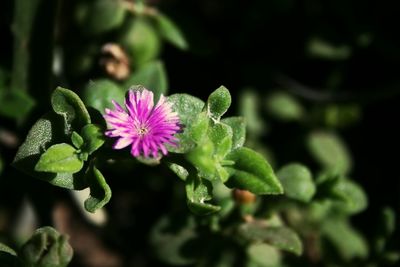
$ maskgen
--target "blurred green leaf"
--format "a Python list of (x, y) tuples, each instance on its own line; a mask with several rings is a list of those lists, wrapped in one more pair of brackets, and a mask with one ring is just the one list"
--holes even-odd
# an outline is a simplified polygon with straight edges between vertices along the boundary
[(113, 0), (95, 0), (91, 1), (81, 1), (77, 2), (75, 9), (75, 19), (80, 28), (86, 33), (93, 35), (101, 34), (117, 28), (122, 25), (126, 14), (126, 9), (123, 5), (123, 1)]
[(233, 151), (227, 155), (226, 159), (234, 161), (234, 165), (230, 167), (226, 167), (232, 176), (228, 179), (227, 186), (235, 188), (244, 189), (256, 194), (282, 194), (283, 190), (282, 186), (267, 161), (258, 153), (248, 148), (243, 147)]
[(265, 121), (260, 117), (260, 113), (259, 104), (260, 106), (259, 97), (253, 90), (249, 89), (245, 89), (242, 93), (239, 98), (240, 102), (239, 101), (240, 107), (240, 113), (245, 119), (247, 128), (249, 135), (257, 137), (265, 132), (267, 128)]
[(352, 214), (358, 213), (366, 209), (368, 205), (368, 201), (367, 196), (361, 186), (354, 182), (348, 179), (343, 179), (335, 186), (333, 190), (338, 194), (342, 195), (345, 200), (334, 204), (342, 210), (346, 212)]
[(67, 173), (58, 173), (56, 174), (52, 173), (38, 172), (34, 170), (35, 166), (43, 152), (45, 151), (53, 144), (65, 142), (69, 142), (70, 138), (66, 133), (64, 121), (62, 117), (52, 112), (50, 112), (38, 120), (31, 128), (23, 144), (19, 148), (13, 162), (13, 166), (29, 175), (46, 181), (54, 185), (71, 189), (82, 189), (87, 186), (82, 178), (81, 172), (75, 174)]
[(90, 188), (90, 194), (89, 198), (85, 200), (84, 205), (86, 210), (93, 213), (98, 209), (103, 207), (104, 205), (108, 203), (111, 198), (112, 193), (110, 188), (101, 172), (92, 164), (91, 164), (85, 174), (85, 178)]
[(178, 113), (180, 119), (180, 123), (183, 128), (183, 132), (175, 135), (179, 140), (178, 147), (168, 147), (169, 151), (180, 153), (185, 153), (194, 148), (196, 144), (195, 143), (190, 135), (190, 131), (188, 129), (196, 120), (201, 112), (204, 106), (204, 102), (196, 97), (186, 94), (174, 94), (168, 97), (168, 101), (173, 104), (173, 110)]
[(246, 137), (246, 122), (244, 118), (242, 117), (230, 117), (222, 119), (222, 123), (224, 123), (230, 126), (232, 130), (232, 150), (242, 147), (245, 141)]
[(135, 18), (129, 19), (123, 28), (120, 35), (119, 39), (119, 43), (121, 43), (131, 56), (133, 65), (137, 66), (141, 66), (145, 63), (149, 62), (157, 57), (160, 51), (160, 44), (161, 46), (160, 38), (158, 34), (149, 20), (142, 16), (140, 16)]
[(159, 30), (161, 34), (162, 37), (167, 41), (178, 48), (183, 50), (187, 50), (188, 48), (188, 43), (187, 43), (185, 38), (178, 26), (176, 25), (174, 21), (173, 21), (163, 14), (159, 12), (155, 17), (157, 21)]
[(197, 238), (198, 238), (195, 227), (195, 220), (191, 217), (184, 217), (170, 214), (172, 215), (163, 216), (154, 226), (150, 234), (150, 243), (153, 249), (152, 250), (159, 260), (170, 265), (179, 266), (193, 264), (196, 260), (198, 251), (193, 247)]
[(255, 243), (250, 245), (247, 249), (247, 255), (249, 259), (249, 261), (246, 267), (278, 267), (281, 260), (281, 255), (278, 250), (274, 247), (264, 243)]
[(112, 104), (112, 100), (113, 100), (122, 105), (123, 105), (125, 97), (125, 91), (121, 88), (115, 83), (110, 80), (106, 79), (101, 79), (99, 80), (95, 80), (88, 83), (84, 89), (82, 94), (82, 98), (85, 104), (96, 109), (101, 113), (104, 114), (106, 108), (114, 109), (114, 105)]
[(78, 172), (82, 169), (83, 165), (83, 161), (79, 157), (76, 149), (68, 144), (63, 143), (54, 145), (47, 149), (41, 156), (35, 167), (35, 170), (40, 172), (63, 173), (74, 173)]
[(361, 118), (361, 111), (359, 106), (355, 104), (337, 105), (332, 105), (325, 106), (323, 114), (325, 123), (328, 127), (342, 128), (352, 124)]
[(303, 117), (305, 112), (303, 108), (299, 102), (291, 95), (284, 92), (276, 92), (269, 96), (266, 103), (266, 106), (271, 115), (283, 121), (299, 120)]
[(303, 165), (297, 163), (293, 163), (284, 166), (276, 173), (281, 182), (285, 191), (285, 195), (290, 198), (298, 200), (304, 202), (309, 202), (312, 198), (316, 192), (316, 188), (313, 180), (312, 175), (308, 168)]
[(216, 120), (220, 120), (218, 119), (227, 111), (231, 104), (231, 96), (228, 89), (227, 89), (223, 86), (221, 86), (212, 93), (210, 95), (207, 101), (207, 111), (210, 117)]
[(0, 253), (2, 252), (15, 256), (17, 256), (17, 254), (13, 249), (6, 245), (2, 243), (0, 243)]
[(51, 227), (42, 227), (44, 228), (37, 229), (33, 235), (22, 247), (20, 251), (20, 256), (24, 263), (24, 266), (45, 267), (66, 267), (72, 259), (73, 253), (72, 247), (68, 243), (68, 238), (64, 235), (60, 235), (56, 230)]
[(186, 180), (189, 174), (187, 170), (183, 167), (175, 163), (169, 163), (168, 166), (178, 177), (184, 181)]
[(89, 154), (91, 154), (95, 151), (99, 149), (104, 143), (105, 142), (104, 129), (103, 130), (100, 126), (93, 124), (89, 124), (85, 126), (84, 126), (81, 131), (81, 135), (84, 141), (84, 144), (81, 148), (81, 150)]
[(301, 255), (303, 251), (303, 246), (301, 241), (299, 237), (296, 232), (291, 229), (287, 227), (281, 226), (267, 226), (261, 222), (256, 221), (252, 222), (243, 224), (239, 227), (239, 234), (243, 237), (249, 241), (254, 242), (264, 242), (273, 246), (280, 249), (288, 251), (297, 255)]
[(396, 215), (395, 211), (392, 208), (386, 207), (383, 210), (382, 208), (379, 226), (379, 229), (383, 236), (388, 237), (390, 237), (394, 232), (396, 228)]
[(345, 45), (334, 45), (324, 40), (317, 38), (312, 38), (308, 43), (307, 48), (308, 52), (311, 56), (327, 60), (345, 60), (349, 58), (351, 54), (351, 49), (349, 46)]
[(34, 99), (28, 95), (25, 91), (19, 90), (0, 90), (0, 115), (11, 118), (18, 119), (22, 119), (26, 117), (30, 113), (32, 109), (35, 105)]
[(20, 261), (17, 256), (17, 254), (13, 249), (2, 243), (0, 243), (0, 263), (2, 267), (23, 267), (22, 263)]
[(365, 259), (368, 255), (368, 248), (367, 243), (361, 235), (361, 234), (351, 227), (348, 222), (343, 219), (336, 218), (331, 218), (324, 221), (321, 231), (323, 236), (332, 244), (339, 254), (344, 260), (348, 261), (355, 258), (360, 258)]
[(309, 151), (314, 158), (326, 169), (335, 172), (339, 174), (346, 174), (350, 171), (352, 166), (352, 162), (351, 157), (348, 150), (346, 146), (342, 140), (339, 136), (331, 132), (323, 131), (313, 131), (308, 137), (307, 143)]
[(164, 65), (161, 61), (151, 61), (142, 66), (138, 69), (134, 71), (132, 75), (124, 82), (125, 87), (128, 88), (132, 86), (138, 84), (142, 85), (153, 92), (155, 97), (155, 100), (159, 99), (161, 94), (166, 95), (168, 92), (168, 80), (166, 72)]
[(212, 199), (212, 185), (209, 181), (193, 175), (189, 175), (186, 181), (186, 191), (189, 209), (194, 213), (200, 215), (207, 215), (218, 211), (222, 208), (205, 202)]
[(87, 124), (91, 123), (90, 116), (84, 104), (77, 94), (70, 90), (61, 87), (57, 87), (53, 93), (51, 97), (51, 103), (54, 111), (65, 118), (66, 128), (68, 132), (74, 129), (80, 129)]

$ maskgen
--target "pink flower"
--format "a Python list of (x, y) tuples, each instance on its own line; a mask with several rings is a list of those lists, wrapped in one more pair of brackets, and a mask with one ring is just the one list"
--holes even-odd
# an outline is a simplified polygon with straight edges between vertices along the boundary
[(121, 149), (131, 145), (131, 154), (135, 157), (142, 155), (147, 158), (151, 154), (155, 159), (159, 154), (159, 150), (165, 155), (167, 154), (166, 143), (175, 146), (178, 140), (174, 135), (180, 130), (178, 113), (172, 111), (172, 105), (162, 94), (156, 106), (154, 107), (153, 93), (145, 88), (141, 90), (130, 90), (125, 100), (125, 106), (127, 110), (123, 109), (117, 102), (112, 101), (115, 107), (115, 110), (106, 109), (104, 117), (109, 127), (105, 134), (110, 137), (117, 137), (118, 139), (112, 148), (117, 149)]

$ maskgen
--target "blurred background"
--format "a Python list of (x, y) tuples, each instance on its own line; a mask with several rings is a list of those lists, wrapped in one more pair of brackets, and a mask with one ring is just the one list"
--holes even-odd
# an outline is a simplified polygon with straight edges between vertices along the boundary
[[(144, 36), (143, 47), (157, 46), (149, 57), (161, 60), (167, 77), (169, 94), (183, 92), (205, 99), (215, 89), (223, 84), (231, 91), (233, 103), (228, 115), (245, 115), (251, 120), (249, 134), (255, 136), (253, 146), (262, 143), (274, 166), (279, 166), (294, 161), (300, 161), (315, 170), (318, 166), (303, 146), (309, 129), (328, 129), (338, 134), (347, 145), (352, 158), (352, 168), (348, 175), (363, 187), (368, 197), (368, 208), (351, 218), (355, 228), (368, 237), (375, 233), (379, 215), (384, 207), (390, 207), (398, 214), (400, 207), (399, 143), (400, 87), (400, 39), (398, 35), (398, 13), (400, 6), (399, 1), (297, 0), (148, 0), (147, 4), (160, 10), (179, 27), (187, 42), (187, 48), (161, 41), (144, 30), (136, 34)], [(34, 200), (40, 225), (52, 222), (59, 215), (58, 228), (67, 229), (80, 225), (78, 236), (87, 234), (94, 247), (99, 246), (98, 253), (109, 259), (115, 256), (115, 262), (108, 264), (78, 260), (72, 266), (123, 266), (119, 255), (134, 266), (165, 266), (148, 258), (149, 251), (130, 239), (121, 241), (116, 237), (126, 234), (132, 237), (147, 231), (159, 214), (171, 210), (173, 200), (160, 204), (158, 199), (172, 199), (171, 195), (176, 194), (176, 186), (158, 182), (128, 181), (120, 173), (115, 180), (109, 180), (115, 198), (107, 207), (109, 216), (117, 218), (117, 227), (110, 226), (104, 231), (97, 228), (93, 231), (85, 230), (92, 224), (85, 222), (62, 225), (74, 213), (81, 214), (78, 207), (69, 207), (64, 203), (72, 200), (67, 192), (26, 176), (9, 166), (32, 124), (45, 112), (50, 109), (50, 92), (59, 85), (72, 89), (82, 95), (89, 82), (106, 76), (119, 82), (120, 87), (128, 83), (107, 72), (103, 61), (105, 43), (129, 43), (127, 18), (121, 26), (95, 35), (97, 21), (88, 15), (95, 11), (84, 6), (93, 1), (4, 0), (0, 8), (0, 158), (0, 231), (0, 240), (14, 242), (10, 231), (15, 228), (11, 223), (23, 213), (27, 197)], [(40, 11), (32, 24), (29, 51), (42, 51), (17, 55), (19, 40), (16, 33), (15, 14), (28, 14), (36, 6)], [(270, 102), (278, 93), (296, 102), (303, 111), (301, 118), (280, 113), (280, 108), (288, 102)], [(24, 86), (29, 96), (8, 96), (5, 91), (14, 86)], [(101, 232), (104, 243), (114, 251), (119, 251), (116, 256), (98, 244), (94, 235)], [(392, 247), (399, 249), (399, 230), (395, 230)], [(130, 72), (140, 69), (141, 63), (133, 57)], [(133, 246), (137, 251), (133, 257), (128, 256)], [(26, 77), (15, 75), (25, 69)], [(245, 106), (248, 99), (254, 105), (250, 108)], [(144, 186), (151, 194), (139, 191)], [(145, 170), (138, 173), (149, 173), (145, 166)], [(153, 208), (159, 212), (148, 212)], [(254, 118), (252, 112), (259, 114)]]

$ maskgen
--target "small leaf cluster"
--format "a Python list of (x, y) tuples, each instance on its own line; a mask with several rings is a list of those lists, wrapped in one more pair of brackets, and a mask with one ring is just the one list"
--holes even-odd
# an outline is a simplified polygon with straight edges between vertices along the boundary
[(104, 120), (94, 112), (94, 114), (90, 114), (82, 101), (74, 92), (63, 88), (59, 87), (52, 93), (51, 102), (53, 110), (46, 114), (35, 123), (29, 132), (25, 142), (21, 145), (14, 160), (13, 165), (23, 171), (30, 175), (46, 181), (56, 186), (72, 189), (79, 190), (89, 187), (91, 192), (89, 197), (85, 202), (85, 207), (88, 211), (93, 212), (108, 202), (111, 196), (111, 191), (103, 176), (96, 166), (96, 156), (97, 152), (103, 145), (105, 141), (104, 133), (105, 129)]
[(0, 242), (0, 261), (2, 266), (19, 267), (67, 267), (72, 258), (73, 254), (72, 248), (68, 242), (68, 237), (59, 233), (51, 227), (44, 227), (36, 230), (30, 238), (17, 251)]

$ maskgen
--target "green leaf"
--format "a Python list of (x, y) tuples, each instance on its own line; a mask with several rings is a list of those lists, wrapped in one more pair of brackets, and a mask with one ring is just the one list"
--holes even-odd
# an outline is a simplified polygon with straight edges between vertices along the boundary
[(119, 44), (120, 42), (132, 57), (132, 63), (136, 66), (141, 66), (146, 63), (156, 58), (160, 51), (161, 42), (158, 34), (149, 20), (142, 16), (140, 16), (128, 20), (121, 32), (119, 39)]
[(213, 156), (214, 147), (212, 142), (208, 140), (208, 141), (201, 143), (197, 147), (186, 154), (186, 159), (194, 166), (195, 166), (198, 172), (199, 176), (206, 179), (211, 180), (217, 179), (217, 173), (216, 166)]
[(17, 256), (17, 254), (13, 249), (6, 245), (2, 243), (0, 243), (0, 252), (2, 252), (15, 256)]
[(158, 13), (155, 18), (156, 18), (161, 36), (167, 41), (178, 48), (183, 50), (187, 50), (188, 48), (188, 44), (181, 31), (177, 25), (170, 19), (162, 13)]
[(352, 161), (349, 152), (340, 137), (333, 133), (324, 131), (316, 131), (309, 134), (307, 142), (308, 148), (311, 154), (325, 169), (330, 170), (339, 174), (344, 174), (348, 173), (351, 169)]
[(242, 117), (227, 117), (229, 118), (222, 119), (222, 121), (221, 122), (226, 124), (230, 126), (233, 132), (232, 133), (232, 150), (242, 147), (245, 141), (246, 137), (246, 122), (244, 118)]
[(358, 213), (366, 209), (368, 205), (368, 201), (367, 196), (361, 186), (354, 182), (348, 179), (341, 179), (334, 187), (333, 189), (336, 195), (341, 195), (344, 200), (335, 204), (339, 209), (348, 213), (353, 214)]
[(82, 136), (84, 141), (84, 144), (81, 149), (85, 152), (89, 154), (89, 155), (100, 148), (104, 143), (105, 142), (104, 131), (100, 126), (93, 124), (88, 124), (82, 128), (81, 133)]
[(73, 131), (71, 135), (71, 139), (72, 143), (77, 149), (81, 148), (84, 143), (84, 140), (83, 139), (77, 132)]
[(301, 255), (303, 251), (303, 246), (298, 234), (288, 227), (280, 226), (267, 227), (266, 225), (258, 221), (247, 223), (241, 225), (238, 230), (240, 235), (246, 239), (252, 242), (264, 242), (273, 246), (280, 249), (293, 253), (297, 255)]
[(266, 105), (269, 112), (278, 119), (285, 121), (300, 120), (304, 115), (304, 109), (296, 99), (292, 96), (284, 92), (276, 92), (268, 97)]
[(290, 198), (304, 202), (309, 202), (314, 195), (316, 191), (316, 187), (313, 181), (311, 172), (308, 169), (308, 168), (300, 164), (294, 163), (286, 165), (277, 172), (277, 175), (281, 182), (285, 191), (285, 195)]
[(204, 112), (200, 112), (190, 125), (185, 129), (186, 133), (196, 144), (200, 144), (205, 142), (208, 141), (207, 138), (207, 131), (209, 128), (209, 118), (208, 118), (206, 113)]
[(35, 167), (36, 171), (44, 172), (61, 173), (75, 173), (80, 171), (83, 166), (83, 162), (79, 158), (77, 152), (75, 148), (68, 144), (63, 143), (61, 144), (57, 144), (52, 146), (42, 154), (38, 162)]
[(164, 216), (156, 223), (150, 234), (150, 244), (154, 253), (159, 260), (170, 265), (177, 266), (193, 264), (196, 260), (198, 250), (193, 249), (194, 242), (198, 238), (198, 234), (196, 232), (196, 225), (193, 217), (184, 217), (173, 214), (175, 215)]
[(25, 91), (19, 90), (5, 90), (0, 92), (0, 115), (11, 118), (18, 119), (22, 119), (26, 117), (30, 112), (35, 105), (34, 99), (28, 95)]
[(117, 28), (122, 25), (126, 14), (126, 9), (123, 5), (123, 1), (107, 0), (97, 0), (93, 1), (80, 1), (76, 7), (75, 14), (75, 19), (77, 23), (84, 32), (93, 35), (101, 34)]
[(20, 256), (24, 263), (24, 266), (45, 267), (66, 267), (71, 260), (73, 255), (73, 251), (71, 247), (68, 242), (68, 237), (64, 235), (60, 235), (56, 230), (51, 227), (44, 227), (36, 230), (32, 237), (23, 245), (20, 251)]
[(152, 61), (147, 63), (136, 70), (133, 73), (124, 83), (125, 87), (128, 88), (134, 85), (138, 85), (138, 84), (142, 85), (146, 88), (154, 93), (155, 100), (159, 99), (161, 94), (166, 95), (168, 92), (168, 81), (166, 72), (163, 62), (156, 60), (158, 61)]
[(212, 199), (212, 184), (207, 180), (202, 179), (199, 177), (190, 175), (186, 180), (186, 190), (188, 205), (189, 209), (196, 214), (201, 215), (207, 215), (219, 211), (220, 207), (205, 202)]
[(336, 105), (332, 104), (325, 107), (323, 111), (324, 121), (327, 126), (332, 127), (342, 128), (351, 125), (361, 118), (361, 109), (358, 105), (354, 104), (344, 104), (340, 105), (334, 104)]
[(227, 183), (227, 186), (247, 190), (255, 194), (283, 194), (283, 189), (279, 181), (275, 175), (271, 167), (265, 159), (258, 153), (248, 148), (243, 147), (233, 151), (227, 155), (226, 159), (234, 161), (236, 163), (231, 167), (226, 167), (232, 174)]
[(264, 243), (255, 243), (250, 245), (247, 249), (247, 255), (251, 262), (247, 264), (246, 267), (275, 267), (280, 266), (279, 264), (281, 260), (281, 255), (278, 250), (274, 247)]
[(227, 154), (231, 151), (232, 145), (232, 141), (233, 133), (232, 128), (228, 125), (220, 122), (212, 125), (213, 126), (209, 128), (209, 135), (210, 139), (213, 143), (214, 147), (214, 155), (217, 161), (220, 161), (224, 159)]
[(368, 255), (368, 247), (366, 242), (360, 233), (351, 227), (347, 221), (340, 219), (329, 218), (329, 220), (325, 220), (321, 230), (324, 237), (332, 244), (339, 254), (344, 260), (350, 260), (354, 258), (366, 258)]
[(91, 123), (90, 116), (84, 104), (78, 96), (73, 91), (59, 87), (53, 92), (51, 99), (51, 103), (54, 111), (65, 118), (66, 125), (65, 129), (69, 130), (74, 129), (80, 129), (87, 124)]
[(107, 79), (101, 79), (99, 80), (95, 80), (88, 83), (82, 93), (82, 98), (85, 104), (96, 109), (101, 113), (104, 114), (106, 108), (114, 109), (114, 105), (112, 104), (112, 100), (113, 100), (120, 104), (124, 103), (125, 96), (125, 92), (115, 83)]
[(87, 186), (84, 181), (80, 172), (75, 174), (67, 173), (59, 173), (55, 174), (53, 173), (39, 172), (35, 171), (35, 166), (43, 152), (47, 150), (52, 144), (65, 142), (69, 142), (69, 137), (66, 133), (64, 119), (52, 111), (41, 118), (33, 125), (24, 142), (19, 148), (13, 162), (13, 166), (29, 175), (46, 181), (54, 185), (70, 189), (82, 189)]
[(207, 111), (210, 117), (216, 120), (220, 120), (218, 119), (227, 111), (231, 104), (231, 96), (228, 89), (227, 89), (223, 86), (221, 86), (212, 93), (210, 95), (207, 101)]
[(181, 125), (183, 125), (183, 132), (175, 135), (179, 140), (178, 147), (169, 147), (169, 151), (177, 153), (185, 153), (189, 151), (195, 147), (196, 143), (192, 139), (188, 130), (198, 117), (198, 115), (202, 110), (204, 106), (204, 102), (196, 97), (186, 94), (174, 94), (168, 97), (168, 101), (173, 104), (173, 110), (178, 113)]
[(90, 195), (88, 199), (84, 203), (85, 209), (90, 212), (94, 213), (97, 209), (101, 208), (108, 203), (111, 197), (111, 190), (106, 181), (104, 177), (98, 169), (92, 164), (91, 165), (85, 174), (85, 178), (90, 187)]
[(20, 261), (17, 257), (17, 253), (11, 248), (2, 243), (0, 243), (0, 262), (1, 266), (8, 267), (23, 267), (22, 263)]
[(184, 181), (186, 181), (186, 180), (189, 175), (188, 171), (182, 166), (179, 165), (175, 163), (169, 163), (168, 165), (169, 169), (171, 169), (178, 177)]

